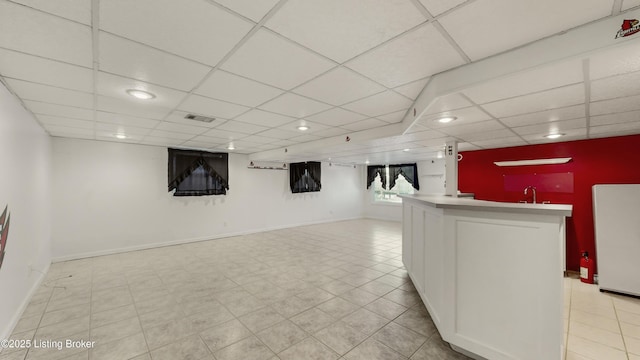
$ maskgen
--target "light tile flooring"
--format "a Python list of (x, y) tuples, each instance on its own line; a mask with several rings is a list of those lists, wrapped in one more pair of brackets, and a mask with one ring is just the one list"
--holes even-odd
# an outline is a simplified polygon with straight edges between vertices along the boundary
[(565, 278), (565, 308), (564, 312), (565, 336), (567, 353), (566, 360), (640, 360), (640, 298), (604, 292), (599, 292), (597, 285), (584, 284), (575, 278)]
[[(441, 339), (402, 267), (401, 256), (401, 228), (399, 223), (368, 220), (357, 220), (309, 226), (250, 235), (53, 264), (42, 286), (37, 292), (14, 330), (13, 339), (70, 339), (96, 341), (93, 349), (6, 349), (0, 353), (0, 360), (35, 359), (97, 360), (102, 359), (170, 360), (189, 359), (274, 359), (367, 359), (434, 359), (443, 360), (467, 358), (451, 350)], [(583, 284), (574, 279), (565, 279), (565, 327), (568, 331), (567, 360), (591, 359), (595, 360), (640, 359), (640, 299), (599, 293), (596, 286)]]

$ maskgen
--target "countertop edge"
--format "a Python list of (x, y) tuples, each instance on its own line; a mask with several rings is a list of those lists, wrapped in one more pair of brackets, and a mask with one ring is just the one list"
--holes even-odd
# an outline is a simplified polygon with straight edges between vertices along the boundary
[(515, 203), (499, 202), (456, 197), (458, 198), (441, 195), (400, 195), (401, 198), (413, 201), (422, 202), (427, 204), (436, 208), (468, 210), (476, 210), (499, 212), (505, 212), (563, 216), (568, 217), (572, 215), (572, 205), (562, 204), (543, 204)]

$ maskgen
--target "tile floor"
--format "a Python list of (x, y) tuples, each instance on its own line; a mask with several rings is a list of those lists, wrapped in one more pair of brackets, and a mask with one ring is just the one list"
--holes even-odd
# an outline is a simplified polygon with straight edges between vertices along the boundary
[(565, 308), (564, 312), (565, 336), (567, 353), (566, 360), (640, 360), (640, 298), (598, 291), (598, 286), (581, 283), (577, 278), (565, 278)]
[[(401, 228), (399, 223), (368, 220), (357, 220), (301, 227), (257, 234), (53, 264), (45, 280), (15, 328), (12, 339), (52, 340), (67, 339), (96, 341), (93, 349), (6, 349), (0, 353), (0, 360), (47, 359), (87, 360), (116, 359), (154, 360), (205, 359), (297, 359), (413, 359), (468, 359), (452, 350), (441, 339), (402, 267), (401, 256)], [(568, 360), (640, 360), (640, 299), (599, 293), (596, 286), (583, 284), (575, 279), (565, 279), (565, 321)]]

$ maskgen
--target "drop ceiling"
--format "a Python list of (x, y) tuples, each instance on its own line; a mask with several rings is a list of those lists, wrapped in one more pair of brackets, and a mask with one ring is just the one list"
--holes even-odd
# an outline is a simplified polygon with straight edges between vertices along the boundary
[[(468, 68), (487, 59), (497, 61), (524, 47), (617, 16), (640, 17), (638, 0), (333, 0), (57, 0), (0, 0), (0, 78), (52, 136), (242, 153), (256, 159), (277, 161), (324, 160), (354, 164), (412, 161), (433, 158), (447, 140), (458, 140), (462, 151), (640, 133), (640, 37), (579, 56), (569, 56), (462, 87), (423, 101), (425, 88), (439, 75)], [(141, 101), (126, 94), (129, 89), (145, 90), (156, 97)], [(184, 118), (188, 113), (216, 118), (207, 123)], [(434, 120), (448, 114), (457, 119), (445, 125)], [(553, 132), (565, 134), (557, 141), (543, 136)], [(306, 131), (297, 130), (302, 123), (310, 128)], [(234, 150), (226, 150), (233, 141)]]

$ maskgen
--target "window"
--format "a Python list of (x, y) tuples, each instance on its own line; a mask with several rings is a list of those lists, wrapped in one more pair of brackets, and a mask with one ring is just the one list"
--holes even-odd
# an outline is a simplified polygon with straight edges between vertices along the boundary
[(228, 181), (228, 153), (213, 153), (209, 152), (174, 149), (168, 149), (168, 191), (175, 190), (173, 196), (192, 196), (215, 195), (224, 195), (229, 188)]
[(389, 202), (401, 202), (399, 195), (414, 194), (415, 190), (419, 190), (419, 185), (417, 176), (417, 168), (416, 164), (401, 164), (403, 165), (369, 166), (367, 170), (367, 188), (371, 188), (372, 183), (374, 188), (374, 201)]
[(321, 162), (302, 162), (300, 163), (291, 163), (289, 167), (290, 181), (290, 186), (292, 193), (315, 192), (319, 192), (321, 188)]

